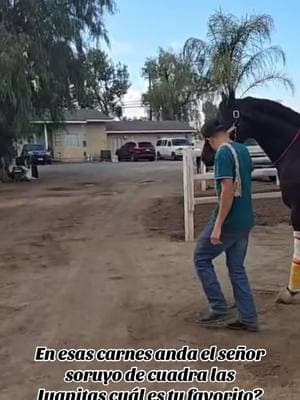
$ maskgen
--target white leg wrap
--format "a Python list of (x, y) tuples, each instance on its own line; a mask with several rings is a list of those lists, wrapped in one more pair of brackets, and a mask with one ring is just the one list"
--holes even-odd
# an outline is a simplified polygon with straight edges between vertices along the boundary
[(300, 232), (298, 231), (294, 231), (294, 250), (293, 261), (291, 269), (290, 277), (289, 288), (292, 292), (300, 292)]
[(300, 261), (300, 231), (294, 231), (294, 261)]

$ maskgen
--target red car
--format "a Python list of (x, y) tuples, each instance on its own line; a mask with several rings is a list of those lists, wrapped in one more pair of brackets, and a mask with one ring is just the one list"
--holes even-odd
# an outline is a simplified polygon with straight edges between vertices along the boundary
[(144, 159), (145, 160), (154, 161), (155, 159), (156, 153), (155, 148), (151, 142), (130, 142), (126, 143), (120, 148), (116, 151), (116, 155), (118, 156), (118, 160), (121, 161), (136, 161)]

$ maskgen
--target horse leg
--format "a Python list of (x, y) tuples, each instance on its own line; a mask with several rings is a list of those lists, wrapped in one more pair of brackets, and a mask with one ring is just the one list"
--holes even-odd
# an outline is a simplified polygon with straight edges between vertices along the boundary
[(277, 299), (277, 302), (285, 304), (289, 304), (292, 302), (295, 295), (300, 292), (300, 205), (295, 206), (297, 207), (292, 207), (292, 213), (291, 215), (292, 219), (292, 223), (294, 230), (294, 251), (292, 264), (290, 274), (290, 278), (288, 286), (280, 291), (279, 295)]

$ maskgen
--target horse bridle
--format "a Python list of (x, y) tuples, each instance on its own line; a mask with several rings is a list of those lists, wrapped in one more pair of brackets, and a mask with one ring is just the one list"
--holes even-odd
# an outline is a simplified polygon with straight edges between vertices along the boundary
[(239, 110), (233, 110), (232, 117), (233, 115), (233, 122), (232, 126), (226, 131), (230, 134), (232, 134), (232, 132), (234, 132), (234, 136), (233, 137), (235, 142), (237, 140), (238, 130), (239, 124), (240, 114)]

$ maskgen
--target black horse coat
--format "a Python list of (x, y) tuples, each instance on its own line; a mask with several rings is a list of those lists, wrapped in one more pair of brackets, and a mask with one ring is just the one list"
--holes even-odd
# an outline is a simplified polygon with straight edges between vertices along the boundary
[[(232, 97), (228, 99), (223, 99), (219, 107), (218, 116), (218, 121), (228, 129), (236, 122), (237, 123), (235, 139), (240, 142), (244, 142), (248, 138), (254, 138), (259, 144), (270, 158), (278, 170), (282, 194), (283, 201), (291, 210), (291, 214), (292, 224), (295, 230), (300, 231), (300, 114), (276, 102), (264, 99), (260, 99), (249, 97), (242, 99), (235, 99)], [(212, 165), (214, 158), (214, 153), (207, 142), (203, 147), (202, 158), (205, 164)], [(239, 110), (239, 117), (238, 121), (234, 121), (233, 116), (233, 110)]]

